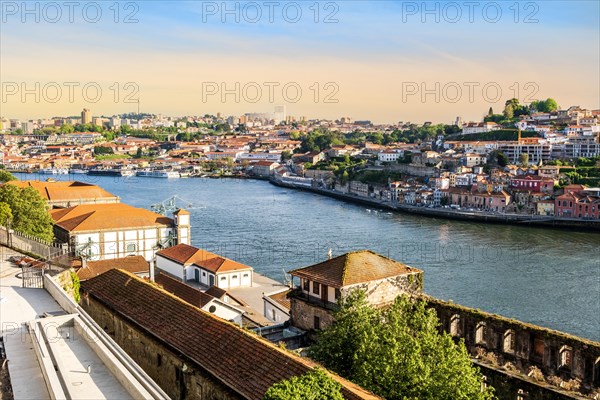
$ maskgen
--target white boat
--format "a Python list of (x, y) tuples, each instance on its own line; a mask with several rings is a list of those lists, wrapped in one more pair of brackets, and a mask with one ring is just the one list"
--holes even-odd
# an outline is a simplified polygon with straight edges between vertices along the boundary
[(70, 169), (69, 172), (71, 174), (87, 174), (87, 170), (81, 169)]
[(136, 172), (136, 176), (141, 177), (164, 178), (179, 178), (180, 176), (179, 172), (174, 171), (152, 170), (142, 170)]
[(65, 175), (69, 173), (68, 169), (62, 168), (43, 168), (45, 169), (41, 169), (37, 172), (40, 174), (51, 175)]

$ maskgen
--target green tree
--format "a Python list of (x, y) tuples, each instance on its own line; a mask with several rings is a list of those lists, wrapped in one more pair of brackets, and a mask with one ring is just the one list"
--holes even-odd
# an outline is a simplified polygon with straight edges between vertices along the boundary
[(334, 380), (321, 369), (317, 368), (300, 376), (295, 376), (275, 384), (268, 389), (262, 400), (343, 400), (344, 398), (341, 392), (341, 384)]
[(291, 151), (285, 150), (281, 152), (281, 161), (284, 162), (291, 159), (292, 155)]
[(529, 163), (529, 154), (525, 153), (523, 153), (519, 155), (519, 163), (524, 166), (527, 166)]
[(557, 110), (558, 110), (558, 106), (557, 102), (553, 99), (552, 98), (548, 98), (545, 102), (545, 111), (548, 112), (553, 112)]
[(13, 218), (12, 212), (8, 203), (0, 202), (0, 225), (7, 225), (12, 222)]
[(438, 332), (439, 322), (434, 309), (427, 309), (425, 301), (412, 299), (407, 296), (399, 296), (389, 308), (376, 309), (367, 302), (363, 291), (354, 291), (340, 301), (339, 308), (335, 313), (335, 321), (331, 326), (320, 332), (317, 343), (310, 348), (310, 355), (327, 367), (365, 388), (389, 400), (487, 400), (493, 398), (493, 389), (481, 390), (483, 377), (477, 368), (473, 366), (463, 341), (456, 345), (449, 334)]
[(491, 106), (488, 111), (488, 117), (492, 117), (494, 114), (493, 109)]
[[(38, 191), (30, 187), (20, 188), (12, 184), (5, 184), (0, 187), (0, 203), (6, 203), (10, 208), (13, 217), (12, 221), (11, 228), (17, 231), (31, 235), (48, 242), (52, 241), (54, 237), (53, 232), (53, 222), (48, 211), (48, 204), (41, 196)], [(5, 223), (1, 220), (0, 223)]]
[(74, 128), (72, 125), (68, 124), (64, 124), (59, 128), (59, 132), (62, 134), (74, 133)]
[(13, 175), (13, 174), (8, 171), (2, 169), (1, 171), (0, 169), (0, 182), (6, 183), (4, 182), (14, 181), (18, 179)]

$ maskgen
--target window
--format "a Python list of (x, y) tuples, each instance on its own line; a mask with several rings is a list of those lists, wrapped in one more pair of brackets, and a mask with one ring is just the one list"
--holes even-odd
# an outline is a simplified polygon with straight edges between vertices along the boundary
[(320, 323), (320, 318), (318, 316), (314, 316), (314, 329), (319, 330), (321, 328)]
[(236, 279), (239, 277), (237, 275), (233, 275), (231, 279)]
[(335, 290), (335, 299), (336, 301), (340, 299), (341, 297), (341, 290), (337, 288)]
[(543, 338), (539, 337), (535, 337), (533, 345), (534, 349), (534, 356), (541, 359), (543, 358), (545, 349), (545, 344)]
[(529, 397), (527, 392), (522, 389), (519, 389), (517, 392), (517, 400), (527, 400)]
[(560, 351), (560, 367), (563, 368), (567, 369), (571, 369), (572, 361), (572, 348), (568, 346), (563, 346)]
[(512, 354), (515, 352), (515, 334), (513, 330), (508, 330), (504, 333), (503, 342), (503, 350), (505, 353)]
[(209, 312), (212, 313), (214, 313), (216, 311), (216, 307), (215, 305), (211, 305), (209, 308)]
[(275, 309), (271, 309), (271, 317), (272, 321), (277, 321), (276, 316), (276, 311)]
[(243, 278), (246, 278), (250, 276), (248, 275), (250, 274), (246, 273), (244, 275), (243, 273)]
[(206, 272), (203, 271), (202, 274), (203, 278), (204, 277), (206, 276)]
[(450, 334), (453, 336), (459, 336), (460, 334), (460, 317), (457, 313), (451, 317), (450, 324)]
[(303, 279), (303, 290), (307, 292), (309, 292), (310, 288), (309, 290), (309, 285), (310, 281), (307, 279)]
[(313, 282), (313, 292), (314, 294), (319, 295), (320, 293), (320, 284), (316, 282)]
[(161, 367), (160, 366), (162, 365), (162, 356), (161, 354), (157, 354), (157, 366)]
[(485, 334), (486, 324), (483, 322), (481, 322), (477, 324), (475, 334), (475, 338), (476, 344), (485, 344)]
[(220, 276), (220, 281), (225, 281), (228, 279), (224, 276), (222, 276), (221, 278)]
[(134, 243), (130, 243), (126, 244), (126, 252), (128, 253), (132, 253), (136, 251), (136, 244)]

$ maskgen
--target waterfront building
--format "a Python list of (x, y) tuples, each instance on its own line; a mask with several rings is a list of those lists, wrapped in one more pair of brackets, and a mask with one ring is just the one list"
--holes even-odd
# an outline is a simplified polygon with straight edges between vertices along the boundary
[(227, 290), (232, 288), (243, 287), (250, 287), (253, 283), (253, 268), (210, 252), (185, 244), (180, 244), (164, 249), (156, 253), (156, 259), (155, 266), (157, 272), (163, 272), (178, 279), (183, 282), (192, 281), (204, 286), (208, 288), (214, 285), (219, 288)]
[(300, 278), (299, 284), (290, 295), (290, 312), (292, 325), (303, 330), (319, 330), (328, 326), (334, 321), (332, 312), (338, 299), (349, 294), (352, 290), (365, 290), (370, 304), (380, 306), (392, 303), (397, 296), (403, 293), (419, 293), (422, 289), (422, 271), (367, 250), (348, 253), (311, 266), (291, 271), (292, 279)]
[(131, 255), (141, 255), (148, 261), (152, 261), (157, 250), (176, 244), (179, 237), (190, 237), (190, 225), (147, 210), (133, 207), (122, 203), (113, 204), (85, 204), (72, 207), (51, 210), (50, 214), (54, 222), (54, 234), (57, 241), (68, 244), (69, 250), (77, 256), (83, 257), (90, 261), (119, 258)]
[(121, 198), (110, 193), (99, 186), (88, 183), (76, 181), (58, 181), (52, 180), (42, 181), (28, 180), (26, 181), (11, 181), (7, 183), (21, 188), (31, 187), (37, 190), (41, 197), (45, 199), (51, 208), (62, 208), (85, 204), (100, 204), (119, 203)]

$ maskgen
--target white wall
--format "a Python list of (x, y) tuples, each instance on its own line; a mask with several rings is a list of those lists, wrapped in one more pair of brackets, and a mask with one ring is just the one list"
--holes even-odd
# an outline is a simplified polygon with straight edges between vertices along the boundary
[(242, 319), (242, 312), (231, 307), (223, 305), (220, 301), (214, 299), (205, 305), (202, 309), (210, 313), (210, 309), (214, 306), (215, 310), (211, 313), (218, 317), (229, 321), (233, 320), (236, 323), (240, 323)]
[(157, 254), (156, 259), (156, 267), (182, 280), (183, 280), (183, 267), (182, 265), (161, 256)]

